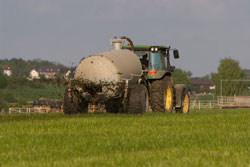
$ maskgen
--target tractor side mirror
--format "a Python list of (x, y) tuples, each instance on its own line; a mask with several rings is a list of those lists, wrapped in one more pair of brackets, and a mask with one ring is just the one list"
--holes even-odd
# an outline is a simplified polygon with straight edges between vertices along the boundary
[(178, 59), (179, 58), (179, 54), (178, 50), (173, 50), (173, 54), (175, 59)]

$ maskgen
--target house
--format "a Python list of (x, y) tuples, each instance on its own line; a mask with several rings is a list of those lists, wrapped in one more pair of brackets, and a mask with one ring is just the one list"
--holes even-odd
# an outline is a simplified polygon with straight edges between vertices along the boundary
[(62, 72), (61, 68), (53, 66), (43, 66), (41, 67), (36, 70), (39, 74), (41, 78), (41, 75), (44, 75), (46, 79), (53, 79), (55, 78), (55, 74), (58, 74)]
[(215, 85), (213, 84), (211, 80), (197, 77), (193, 78), (190, 78), (190, 82), (192, 89), (196, 92), (204, 92), (208, 91), (213, 90), (215, 89)]
[(8, 65), (2, 65), (1, 68), (3, 70), (3, 74), (8, 75), (6, 76), (11, 76), (12, 75), (12, 71)]
[(65, 79), (69, 79), (73, 77), (73, 72), (72, 74), (71, 70), (68, 70), (66, 74), (64, 76)]
[(40, 77), (38, 71), (34, 69), (32, 69), (28, 78), (26, 79), (31, 80), (36, 79), (40, 79)]

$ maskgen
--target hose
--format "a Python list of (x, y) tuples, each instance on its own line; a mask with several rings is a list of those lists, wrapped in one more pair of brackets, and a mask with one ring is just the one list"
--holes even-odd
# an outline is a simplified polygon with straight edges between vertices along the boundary
[(134, 53), (134, 45), (132, 41), (129, 37), (125, 36), (121, 36), (123, 37), (120, 37), (120, 39), (124, 39), (128, 41), (131, 45), (131, 49)]

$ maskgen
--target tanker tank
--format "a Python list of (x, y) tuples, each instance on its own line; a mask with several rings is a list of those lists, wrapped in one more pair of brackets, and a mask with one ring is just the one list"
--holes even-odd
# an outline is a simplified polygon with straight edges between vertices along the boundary
[(100, 54), (94, 55), (92, 55), (82, 60), (77, 67), (75, 73), (74, 79), (79, 80), (88, 80), (92, 82), (97, 83), (101, 81), (108, 82), (117, 83), (127, 79), (131, 79), (133, 75), (141, 75), (141, 71), (142, 69), (140, 61), (137, 55), (133, 52), (126, 49), (121, 49), (123, 50), (110, 50)]
[(110, 97), (116, 96), (120, 95), (119, 88), (123, 85), (126, 80), (132, 83), (136, 83), (141, 75), (142, 69), (141, 63), (138, 57), (134, 52), (127, 49), (122, 49), (123, 44), (123, 40), (119, 39), (115, 39), (111, 41), (111, 46), (110, 50), (104, 52), (99, 54), (89, 56), (81, 60), (76, 69), (74, 77), (74, 80), (78, 88), (92, 96), (96, 96), (97, 93), (104, 94), (105, 98)]

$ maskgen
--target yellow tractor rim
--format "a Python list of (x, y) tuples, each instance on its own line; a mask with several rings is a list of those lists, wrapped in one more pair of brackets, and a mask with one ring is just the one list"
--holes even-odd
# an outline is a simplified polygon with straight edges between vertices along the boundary
[(189, 98), (188, 93), (185, 93), (182, 103), (182, 105), (183, 113), (187, 113), (189, 110)]
[(164, 97), (165, 109), (168, 110), (171, 108), (172, 104), (172, 93), (171, 89), (169, 85), (168, 84), (165, 88), (164, 93)]

